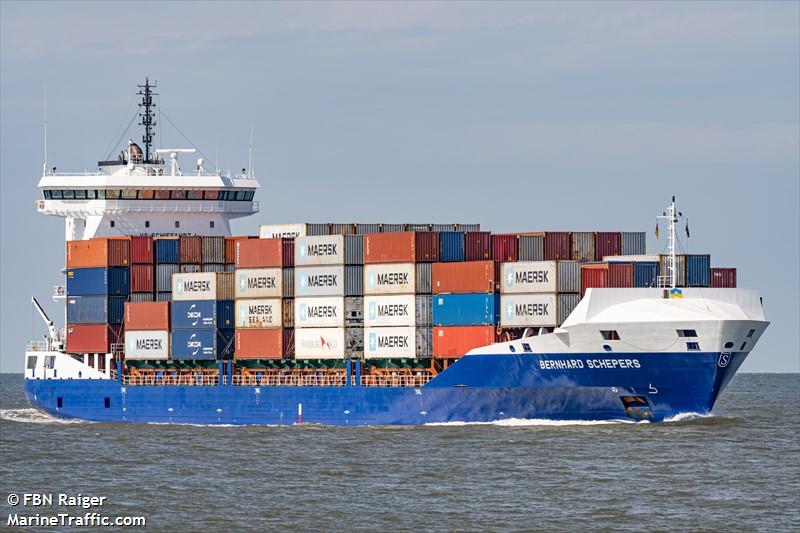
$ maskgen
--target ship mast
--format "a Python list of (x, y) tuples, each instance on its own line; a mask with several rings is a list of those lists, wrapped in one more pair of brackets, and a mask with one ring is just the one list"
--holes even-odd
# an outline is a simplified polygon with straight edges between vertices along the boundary
[(679, 219), (683, 214), (677, 211), (675, 197), (673, 195), (671, 203), (667, 209), (656, 219), (667, 219), (669, 226), (667, 236), (667, 249), (669, 256), (668, 275), (662, 275), (658, 277), (658, 285), (661, 287), (675, 288), (677, 280), (676, 270), (676, 253), (677, 241), (676, 230)]
[(153, 129), (156, 123), (152, 108), (156, 106), (153, 102), (152, 96), (157, 96), (157, 93), (153, 93), (151, 89), (157, 86), (155, 83), (153, 85), (149, 84), (149, 78), (146, 77), (146, 81), (144, 85), (137, 85), (140, 89), (138, 93), (142, 98), (141, 104), (139, 102), (140, 111), (139, 115), (141, 119), (139, 125), (144, 126), (145, 132), (142, 138), (144, 146), (145, 154), (144, 163), (151, 163), (150, 155), (153, 136), (154, 132)]

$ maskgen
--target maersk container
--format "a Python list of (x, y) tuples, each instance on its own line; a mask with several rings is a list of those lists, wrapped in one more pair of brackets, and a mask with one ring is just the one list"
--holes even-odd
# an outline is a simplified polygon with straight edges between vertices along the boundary
[(377, 233), (381, 232), (381, 224), (377, 223), (355, 223), (355, 231), (356, 235), (362, 235), (369, 233)]
[(348, 265), (358, 265), (363, 264), (363, 237), (359, 235), (332, 235), (328, 236), (309, 236), (296, 239), (294, 249), (295, 256), (294, 261), (295, 266)]
[(234, 274), (235, 278), (235, 299), (248, 298), (278, 298), (282, 297), (284, 292), (283, 281), (285, 274), (280, 268), (260, 268), (256, 269), (237, 269)]
[(180, 273), (197, 273), (203, 271), (202, 265), (198, 264), (180, 264)]
[(465, 261), (475, 261), (492, 260), (491, 234), (488, 232), (472, 231), (465, 232)]
[(686, 283), (688, 287), (711, 287), (711, 282), (710, 255), (690, 254), (686, 256)]
[(225, 238), (221, 236), (202, 236), (202, 262), (205, 264), (221, 264), (225, 263)]
[(283, 320), (283, 308), (281, 299), (245, 299), (236, 301), (236, 319), (235, 328), (252, 329), (279, 328), (284, 327)]
[(516, 262), (502, 263), (502, 280), (500, 284), (500, 292), (506, 294), (535, 293), (567, 292), (573, 292), (577, 293), (580, 289), (580, 270), (578, 261), (534, 261), (530, 262)]
[(605, 256), (614, 256), (622, 254), (622, 236), (620, 232), (595, 232), (595, 260), (600, 261)]
[(235, 304), (234, 300), (217, 300), (217, 328), (222, 329), (229, 329), (234, 328), (236, 319), (235, 314)]
[(363, 329), (359, 328), (295, 328), (294, 332), (295, 338), (295, 359), (343, 359), (348, 356), (352, 356), (354, 352), (363, 353)]
[(539, 294), (505, 294), (501, 296), (500, 311), (501, 309), (500, 324), (505, 327), (557, 326), (559, 316), (557, 293), (541, 293)]
[(177, 273), (173, 275), (172, 288), (172, 300), (230, 300), (234, 299), (233, 274), (229, 273), (203, 272), (197, 273)]
[(301, 328), (355, 327), (362, 327), (364, 322), (364, 297), (334, 297), (299, 297), (294, 300), (294, 323), (296, 327)]
[(495, 261), (514, 261), (518, 260), (518, 234), (497, 234), (492, 236), (492, 256)]
[[(676, 254), (675, 259), (675, 285), (678, 287), (686, 287), (686, 254)], [(659, 269), (659, 276), (669, 276), (672, 274), (670, 270), (670, 254), (663, 254), (660, 256)]]
[(282, 272), (282, 294), (283, 298), (294, 298), (294, 267), (284, 268)]
[(294, 273), (294, 290), (296, 296), (357, 296), (363, 294), (363, 267), (355, 265), (340, 265), (336, 266), (304, 267), (296, 267)]
[(238, 360), (243, 359), (290, 359), (294, 357), (294, 330), (287, 328), (282, 329), (235, 329), (235, 351), (234, 358)]
[(465, 236), (464, 232), (444, 231), (434, 229), (439, 232), (439, 241), (440, 245), (439, 262), (461, 262), (465, 260)]
[(225, 264), (203, 264), (200, 271), (208, 273), (212, 272), (215, 273), (221, 273), (226, 272)]
[(435, 326), (493, 325), (497, 323), (499, 300), (493, 292), (486, 294), (444, 294), (433, 296), (433, 304), (432, 321)]
[(171, 315), (171, 325), (172, 329), (207, 329), (220, 327), (218, 324), (218, 310), (217, 302), (212, 300), (200, 300), (196, 301), (172, 301), (170, 313)]
[(180, 263), (202, 263), (202, 239), (198, 236), (184, 235), (179, 237), (179, 251)]
[(594, 232), (572, 232), (572, 260), (583, 262), (595, 260), (595, 236)]
[(381, 294), (412, 294), (416, 292), (416, 268), (414, 263), (389, 263), (385, 264), (369, 264), (364, 266), (364, 295)]
[(309, 224), (301, 223), (295, 224), (277, 224), (259, 225), (259, 236), (261, 239), (272, 238), (290, 238), (303, 237), (309, 234), (308, 229)]
[(646, 254), (646, 232), (621, 232), (621, 255), (642, 255)]
[(71, 268), (66, 271), (66, 290), (68, 296), (73, 295), (77, 296), (94, 295), (126, 296), (130, 293), (129, 272), (128, 267), (111, 267), (107, 268)]
[(124, 312), (125, 297), (87, 296), (72, 296), (67, 298), (67, 324), (123, 324)]
[(368, 327), (391, 326), (430, 326), (432, 321), (432, 297), (428, 295), (392, 295), (370, 296), (364, 297), (364, 325)]
[(634, 287), (643, 288), (657, 287), (657, 280), (659, 273), (659, 263), (656, 261), (651, 261), (645, 262), (643, 261), (633, 262)]
[(415, 266), (415, 272), (416, 294), (431, 294), (432, 290), (432, 265), (436, 263), (417, 263)]
[(362, 327), (364, 323), (364, 298), (360, 296), (313, 296), (305, 298), (294, 298), (294, 323), (297, 328), (325, 328)]
[(518, 257), (519, 261), (540, 261), (544, 260), (544, 233), (539, 234), (529, 234), (519, 235), (518, 246), (519, 250)]
[(375, 327), (364, 329), (364, 357), (368, 359), (383, 358), (428, 358), (432, 356), (432, 330), (428, 327)]
[(711, 269), (711, 286), (717, 288), (737, 288), (737, 272), (736, 268), (731, 268), (715, 267)]
[(158, 237), (154, 239), (155, 257), (155, 261), (160, 264), (169, 263), (174, 263), (176, 264), (180, 262), (179, 245), (179, 239), (176, 237)]
[(131, 264), (154, 264), (154, 253), (153, 238), (149, 236), (130, 236), (130, 260)]
[(572, 255), (571, 232), (545, 232), (543, 248), (543, 260), (572, 260)]
[(125, 356), (125, 360), (165, 360), (169, 358), (169, 330), (125, 330), (124, 334)]
[(217, 358), (217, 329), (199, 329), (183, 330), (173, 329), (171, 333), (171, 340), (170, 345), (172, 358), (176, 360), (213, 360)]

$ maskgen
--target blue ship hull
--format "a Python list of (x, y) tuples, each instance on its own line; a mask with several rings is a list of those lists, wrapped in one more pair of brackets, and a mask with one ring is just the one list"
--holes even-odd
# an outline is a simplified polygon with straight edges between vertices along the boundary
[[(682, 412), (707, 413), (746, 357), (746, 353), (696, 353), (624, 354), (561, 354), (469, 355), (457, 361), (423, 387), (285, 387), (216, 385), (212, 386), (132, 386), (109, 380), (26, 379), (26, 395), (32, 406), (54, 416), (101, 422), (283, 425), (301, 422), (329, 425), (410, 425), (451, 422), (488, 422), (507, 419), (598, 420), (628, 419), (661, 421)], [(633, 410), (622, 401), (626, 397), (637, 397), (641, 402)]]

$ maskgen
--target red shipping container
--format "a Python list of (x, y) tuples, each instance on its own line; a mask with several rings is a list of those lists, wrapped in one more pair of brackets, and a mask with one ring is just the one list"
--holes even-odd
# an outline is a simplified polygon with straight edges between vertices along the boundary
[(166, 330), (170, 329), (170, 322), (169, 318), (170, 302), (166, 301), (158, 302), (126, 302), (125, 305), (124, 325), (126, 330), (132, 331), (137, 330)]
[(497, 235), (492, 235), (492, 257), (495, 261), (506, 262), (513, 262), (518, 260), (518, 234), (499, 234)]
[(737, 268), (729, 268), (715, 267), (711, 269), (711, 287), (716, 288), (737, 288)]
[(135, 264), (130, 266), (130, 291), (134, 293), (150, 292), (154, 292), (154, 266), (151, 264)]
[(256, 239), (259, 237), (249, 236), (233, 236), (231, 237), (225, 237), (225, 256), (224, 261), (226, 264), (230, 264), (235, 263), (236, 251), (236, 242), (239, 240)]
[(66, 246), (67, 268), (122, 266), (128, 266), (130, 258), (130, 240), (126, 237), (119, 238), (96, 238), (78, 241), (67, 241)]
[(439, 257), (439, 232), (391, 232), (389, 233), (373, 233), (364, 235), (364, 263), (427, 262), (437, 262)]
[(581, 297), (585, 294), (586, 289), (591, 288), (627, 288), (633, 286), (633, 263), (591, 263), (581, 265)]
[(236, 252), (234, 261), (236, 268), (251, 268), (284, 267), (293, 265), (294, 247), (293, 239), (271, 238), (266, 239), (240, 239), (235, 241)]
[(439, 358), (460, 358), (470, 350), (476, 348), (492, 344), (496, 341), (496, 334), (494, 326), (456, 326), (454, 327), (433, 327), (433, 356)]
[(493, 259), (492, 255), (491, 240), (491, 236), (490, 232), (465, 232), (465, 261), (480, 261)]
[(494, 293), (498, 280), (496, 276), (498, 263), (491, 261), (476, 261), (472, 262), (432, 263), (432, 294), (463, 293)]
[(234, 358), (238, 360), (245, 359), (288, 359), (294, 357), (294, 330), (289, 328), (281, 329), (236, 329), (235, 334), (235, 345)]
[(604, 256), (616, 256), (622, 254), (622, 236), (620, 232), (595, 232), (595, 261), (602, 261)]
[(123, 328), (120, 326), (110, 326), (107, 324), (82, 324), (78, 325), (67, 325), (66, 330), (66, 351), (69, 353), (110, 353), (111, 344), (123, 343)]
[(149, 236), (132, 236), (130, 240), (130, 262), (133, 264), (152, 264), (154, 261), (153, 238)]
[(199, 236), (181, 236), (179, 245), (180, 263), (185, 264), (197, 264), (202, 263), (202, 238)]
[(543, 252), (544, 260), (572, 260), (572, 240), (570, 232), (544, 232)]

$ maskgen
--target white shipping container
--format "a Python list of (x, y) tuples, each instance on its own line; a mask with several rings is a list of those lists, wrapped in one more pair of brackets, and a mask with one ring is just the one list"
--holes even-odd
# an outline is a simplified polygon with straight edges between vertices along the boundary
[(343, 327), (345, 319), (345, 297), (302, 297), (295, 299), (295, 321), (296, 327), (301, 328), (311, 327), (316, 328), (339, 327)]
[(300, 237), (295, 240), (294, 255), (294, 262), (295, 266), (323, 265), (337, 265), (344, 264), (344, 235), (322, 235), (320, 236), (312, 236)]
[(364, 295), (387, 294), (414, 294), (416, 289), (415, 270), (415, 263), (393, 263), (391, 264), (374, 264), (364, 265)]
[(198, 300), (217, 300), (217, 274), (212, 272), (198, 272), (196, 273), (175, 273), (172, 277), (172, 299), (175, 301)]
[(283, 327), (283, 307), (281, 299), (277, 298), (275, 299), (248, 299), (236, 300), (235, 304), (236, 308), (236, 328), (245, 329), (262, 329)]
[(415, 304), (416, 298), (412, 293), (408, 295), (391, 295), (369, 296), (364, 296), (364, 324), (367, 327), (384, 326), (416, 326), (416, 308)]
[(259, 225), (259, 238), (288, 238), (305, 237), (307, 234), (307, 224), (303, 223), (298, 223), (294, 224), (279, 224)]
[(415, 358), (417, 353), (416, 345), (417, 337), (416, 333), (417, 328), (413, 327), (373, 327), (364, 329), (364, 354), (365, 358)]
[(505, 327), (550, 326), (556, 326), (558, 318), (557, 309), (557, 297), (556, 293), (544, 294), (506, 295), (501, 295), (501, 325)]
[(280, 298), (282, 295), (282, 275), (281, 268), (259, 268), (255, 269), (239, 269), (235, 270), (235, 298)]
[(345, 267), (341, 265), (336, 266), (306, 267), (295, 267), (295, 296), (299, 297), (306, 296), (343, 296), (345, 293)]
[(308, 358), (319, 359), (343, 359), (345, 356), (345, 328), (297, 328), (294, 330), (295, 338), (295, 358), (300, 359)]
[(125, 331), (125, 358), (129, 360), (165, 360), (169, 358), (169, 331), (161, 330), (137, 331)]

